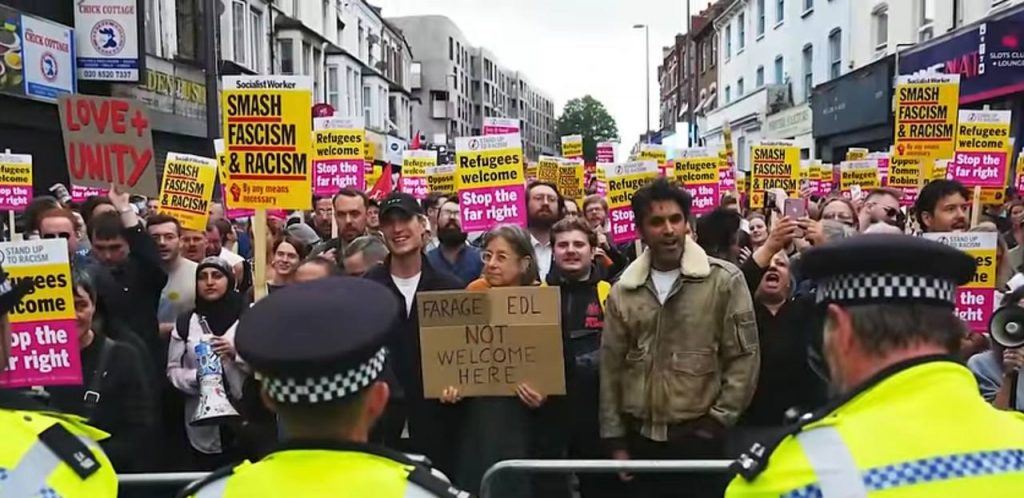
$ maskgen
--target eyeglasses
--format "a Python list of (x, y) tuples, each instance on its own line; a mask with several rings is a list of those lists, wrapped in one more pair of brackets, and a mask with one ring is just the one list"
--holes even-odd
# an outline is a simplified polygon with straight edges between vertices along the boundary
[(843, 224), (850, 226), (854, 226), (853, 218), (847, 214), (835, 213), (827, 213), (822, 216), (822, 220), (829, 220), (836, 221)]
[(493, 253), (486, 251), (481, 254), (481, 261), (484, 263), (489, 263), (493, 258), (497, 263), (502, 264), (509, 260), (509, 255), (502, 253)]
[(55, 238), (70, 239), (71, 237), (71, 233), (65, 232), (59, 232), (55, 233), (40, 234), (41, 239), (57, 239)]
[(874, 202), (867, 202), (864, 207), (870, 210), (875, 207), (881, 207), (887, 218), (895, 218), (899, 210), (890, 206), (880, 206)]

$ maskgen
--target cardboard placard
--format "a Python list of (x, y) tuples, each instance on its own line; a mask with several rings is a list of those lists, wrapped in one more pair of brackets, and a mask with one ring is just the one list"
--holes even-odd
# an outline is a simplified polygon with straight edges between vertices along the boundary
[(0, 243), (0, 262), (9, 274), (11, 286), (24, 279), (32, 279), (35, 287), (9, 314), (11, 337), (11, 355), (6, 369), (0, 368), (0, 387), (11, 388), (42, 385), (78, 385), (82, 383), (82, 376), (74, 300), (72, 293), (70, 268), (67, 241), (59, 239), (50, 239)]
[(149, 197), (155, 197), (159, 191), (151, 132), (151, 125), (146, 107), (137, 101), (116, 98), (91, 96), (78, 94), (66, 94), (58, 97), (58, 107), (70, 180), (72, 184), (88, 187), (109, 188), (112, 183), (118, 186), (120, 190)]
[(492, 289), (482, 292), (458, 291), (423, 292), (417, 294), (417, 306), (419, 315), (424, 394), (426, 398), (439, 398), (445, 387), (456, 387), (462, 397), (493, 396), (514, 396), (517, 384), (525, 383), (539, 393), (546, 395), (565, 394), (564, 362), (560, 319), (560, 291), (553, 287), (513, 287)]

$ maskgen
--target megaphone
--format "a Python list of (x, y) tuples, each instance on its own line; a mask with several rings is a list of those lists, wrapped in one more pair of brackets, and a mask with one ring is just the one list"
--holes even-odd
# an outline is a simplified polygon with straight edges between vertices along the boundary
[(200, 397), (198, 405), (190, 421), (191, 425), (197, 426), (218, 425), (241, 416), (231, 403), (226, 391), (222, 364), (218, 355), (214, 352), (209, 340), (213, 335), (204, 317), (199, 317), (199, 322), (204, 334), (195, 348), (198, 364), (197, 375)]
[(1024, 307), (1016, 305), (1008, 305), (1000, 308), (993, 314), (989, 322), (989, 330), (992, 340), (1005, 348), (1016, 348), (1024, 345)]

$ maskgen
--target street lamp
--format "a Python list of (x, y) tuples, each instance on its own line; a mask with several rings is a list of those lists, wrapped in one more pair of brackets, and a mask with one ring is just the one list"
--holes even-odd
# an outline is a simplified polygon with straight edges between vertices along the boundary
[(645, 34), (645, 84), (646, 106), (646, 127), (645, 136), (649, 144), (651, 127), (650, 106), (650, 69), (649, 46), (649, 26), (646, 24), (635, 24), (632, 29), (643, 29)]

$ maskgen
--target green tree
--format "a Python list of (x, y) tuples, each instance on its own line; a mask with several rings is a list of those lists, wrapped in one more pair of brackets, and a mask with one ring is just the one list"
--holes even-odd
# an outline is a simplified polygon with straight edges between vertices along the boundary
[(580, 98), (575, 98), (568, 101), (557, 121), (556, 126), (559, 137), (567, 135), (579, 134), (583, 136), (583, 142), (584, 158), (586, 162), (596, 162), (596, 146), (598, 142), (611, 140), (619, 138), (616, 123), (603, 104), (588, 94)]

